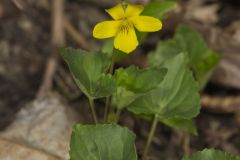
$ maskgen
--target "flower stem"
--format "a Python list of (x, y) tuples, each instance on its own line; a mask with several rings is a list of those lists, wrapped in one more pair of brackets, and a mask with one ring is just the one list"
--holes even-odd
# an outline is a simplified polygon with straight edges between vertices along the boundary
[(121, 112), (121, 109), (117, 109), (115, 116), (115, 123), (117, 124), (119, 120)]
[(125, 0), (121, 0), (122, 7), (125, 12), (127, 4), (125, 1)]
[(91, 112), (92, 110), (92, 114), (95, 124), (97, 124), (98, 123), (98, 119), (96, 113), (94, 104), (94, 100), (92, 98), (88, 98), (90, 106)]
[(148, 136), (147, 142), (145, 146), (143, 156), (143, 160), (146, 160), (149, 148), (152, 142), (153, 137), (158, 123), (158, 116), (156, 115), (155, 114), (154, 119), (152, 123), (151, 129)]
[[(108, 115), (110, 107), (111, 100), (111, 96), (107, 97), (106, 99), (104, 113), (104, 122), (107, 122)], [(110, 74), (113, 74), (114, 67), (115, 63), (114, 65), (114, 61), (112, 58), (112, 61), (109, 71)]]
[(107, 122), (108, 114), (110, 106), (110, 102), (111, 98), (109, 97), (106, 98), (104, 113), (104, 122)]

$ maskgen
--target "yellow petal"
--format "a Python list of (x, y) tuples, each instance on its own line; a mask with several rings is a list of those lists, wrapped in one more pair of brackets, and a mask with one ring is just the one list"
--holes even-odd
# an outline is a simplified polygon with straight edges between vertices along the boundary
[(145, 8), (141, 5), (136, 5), (128, 4), (126, 9), (126, 13), (125, 13), (127, 17), (136, 16), (140, 15), (140, 14), (144, 9)]
[(116, 20), (118, 20), (124, 18), (125, 14), (122, 6), (121, 3), (112, 8), (108, 9), (106, 9), (106, 12), (110, 15), (111, 15), (112, 18)]
[(152, 32), (159, 31), (162, 27), (162, 22), (158, 19), (153, 17), (147, 16), (134, 16), (136, 17), (132, 17), (131, 20), (136, 28), (141, 32)]
[(134, 29), (133, 26), (130, 27), (126, 29), (125, 27), (125, 30), (120, 30), (117, 34), (114, 40), (114, 46), (115, 48), (128, 54), (129, 53), (136, 49), (137, 45), (138, 47), (138, 42), (136, 34)]
[(105, 22), (98, 23), (94, 28), (93, 32), (93, 36), (96, 38), (102, 39), (105, 38), (109, 38), (115, 36), (118, 30), (121, 23), (120, 21), (103, 21)]

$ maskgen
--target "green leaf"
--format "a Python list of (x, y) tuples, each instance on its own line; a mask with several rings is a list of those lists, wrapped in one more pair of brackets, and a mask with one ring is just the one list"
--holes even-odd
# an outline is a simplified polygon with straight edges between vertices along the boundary
[(219, 61), (219, 56), (215, 52), (208, 48), (208, 47), (201, 35), (196, 31), (193, 29), (189, 27), (184, 25), (180, 25), (177, 29), (174, 38), (165, 41), (161, 41), (158, 45), (157, 50), (149, 55), (149, 64), (152, 65), (160, 65), (165, 61), (175, 56), (180, 53), (184, 52), (189, 57), (189, 61), (188, 66), (193, 70), (195, 78), (199, 82), (200, 86), (200, 89), (204, 87), (211, 73), (216, 65)]
[[(156, 51), (150, 53), (148, 57), (148, 62), (150, 66), (158, 66), (163, 64), (164, 62), (169, 60), (170, 59), (171, 59), (177, 55), (182, 52), (182, 50), (180, 46), (178, 46), (178, 43), (173, 39), (168, 39), (170, 40), (161, 41), (158, 43), (158, 47), (157, 47)], [(187, 56), (189, 55), (187, 54), (186, 54)], [(184, 53), (186, 53), (185, 51)]]
[(134, 143), (135, 135), (130, 131), (126, 128), (121, 127), (117, 125), (109, 124), (102, 125), (98, 124), (99, 125), (75, 125), (71, 138), (70, 151), (70, 160), (137, 160), (137, 157)]
[(93, 94), (95, 98), (104, 97), (106, 97), (113, 93), (116, 89), (116, 84), (114, 78), (113, 79), (112, 75), (108, 74), (103, 74), (100, 78), (97, 85), (96, 86), (95, 91), (94, 89), (94, 94)]
[(119, 86), (118, 86), (116, 91), (112, 96), (112, 106), (116, 107), (120, 109), (122, 109), (131, 103), (138, 97), (139, 97), (139, 94), (133, 93), (135, 92), (130, 91), (123, 87)]
[(190, 119), (194, 117), (199, 113), (200, 107), (200, 96), (198, 92), (198, 86), (193, 76), (191, 71), (187, 68), (186, 56), (182, 53), (169, 60), (165, 62), (162, 66), (168, 69), (168, 71), (164, 79), (157, 88), (141, 96), (128, 106), (128, 110), (138, 115), (142, 114), (151, 115), (151, 116), (157, 114), (161, 118), (179, 118)]
[(182, 130), (188, 133), (190, 133), (194, 135), (197, 135), (197, 131), (196, 124), (192, 121), (194, 120), (189, 119), (177, 118), (170, 118), (168, 119), (160, 119), (160, 123), (161, 122), (168, 126), (172, 128), (174, 128), (178, 130)]
[(157, 18), (162, 19), (166, 18), (166, 14), (171, 11), (175, 9), (176, 9), (177, 5), (176, 1), (166, 0), (160, 0), (150, 3), (146, 6), (145, 5), (144, 11), (140, 14), (143, 15), (152, 16)]
[(116, 85), (115, 84), (114, 78), (110, 75), (109, 74), (105, 74), (110, 65), (110, 61), (107, 57), (100, 53), (96, 52), (88, 52), (78, 49), (67, 48), (61, 50), (62, 55), (64, 59), (68, 65), (71, 72), (77, 84), (82, 91), (84, 93), (89, 97), (93, 98), (97, 98), (104, 97), (111, 95), (115, 90)]
[[(189, 54), (190, 61), (190, 65), (195, 69), (196, 68), (201, 69), (203, 71), (211, 69), (213, 65), (215, 65), (218, 61), (219, 56), (214, 52), (210, 49), (208, 47), (206, 43), (200, 33), (189, 27), (185, 25), (180, 25), (177, 29), (175, 37), (176, 42), (178, 43), (181, 48)], [(203, 62), (204, 63), (202, 66), (198, 67), (200, 63), (200, 66)]]
[(163, 79), (166, 74), (167, 70), (166, 68), (154, 68), (140, 69), (134, 66), (131, 66), (126, 69), (121, 68), (116, 71), (115, 73), (115, 77), (117, 84), (117, 90), (113, 95), (112, 102), (113, 106), (116, 106), (121, 109), (125, 107), (135, 100), (138, 97), (142, 94), (147, 92), (157, 87)]
[(154, 88), (159, 85), (159, 84), (163, 79), (167, 72), (167, 69), (165, 68), (152, 68), (140, 69), (134, 66), (131, 66), (126, 69), (121, 68), (117, 70), (115, 74), (116, 80), (118, 86), (123, 86), (127, 89), (136, 93), (143, 93), (148, 91)]
[(240, 157), (239, 156), (235, 156), (219, 150), (211, 149), (203, 149), (205, 150), (192, 154), (191, 156), (183, 158), (182, 160), (240, 160)]

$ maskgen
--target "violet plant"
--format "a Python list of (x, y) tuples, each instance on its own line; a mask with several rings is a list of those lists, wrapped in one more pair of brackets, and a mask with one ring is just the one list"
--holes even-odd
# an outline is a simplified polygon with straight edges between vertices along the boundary
[[(167, 17), (167, 12), (175, 9), (177, 5), (175, 1), (162, 0), (153, 2), (144, 7), (140, 5), (136, 5), (128, 3), (122, 0), (119, 4), (112, 8), (105, 11), (114, 19), (112, 20), (101, 22), (96, 25), (93, 30), (93, 37), (101, 39), (106, 39), (104, 46), (98, 51), (92, 51), (88, 52), (80, 49), (66, 48), (61, 50), (62, 55), (68, 66), (78, 86), (88, 99), (92, 114), (93, 119), (95, 124), (77, 124), (74, 126), (70, 145), (70, 160), (127, 160), (148, 159), (148, 152), (158, 124), (161, 123), (169, 126), (172, 128), (184, 131), (190, 134), (197, 135), (197, 130), (193, 118), (199, 114), (200, 110), (200, 91), (205, 85), (212, 71), (219, 60), (219, 56), (215, 52), (208, 48), (200, 34), (196, 31), (188, 26), (182, 25), (177, 28), (174, 38), (162, 41), (160, 41), (156, 50), (151, 52), (148, 57), (148, 66), (143, 69), (133, 65), (126, 68), (114, 68), (114, 64), (122, 57), (132, 53), (144, 40), (148, 32), (155, 32), (161, 30), (162, 26), (162, 19)], [(139, 158), (136, 152), (136, 148), (134, 142), (136, 135), (126, 127), (122, 127), (117, 124), (123, 110), (127, 110), (137, 116), (152, 122), (145, 148)], [(190, 156), (186, 156), (181, 160), (236, 160), (240, 159), (239, 157), (229, 155), (217, 150), (210, 149), (206, 149)], [(104, 117), (99, 118), (95, 109), (94, 100), (104, 98), (106, 102), (105, 107)]]

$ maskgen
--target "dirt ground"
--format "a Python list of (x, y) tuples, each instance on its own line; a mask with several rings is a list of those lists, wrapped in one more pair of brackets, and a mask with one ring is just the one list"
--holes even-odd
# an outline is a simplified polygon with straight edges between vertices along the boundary
[[(159, 125), (150, 153), (153, 159), (177, 159), (185, 153), (203, 149), (207, 147), (219, 148), (234, 154), (240, 154), (240, 63), (240, 0), (182, 0), (179, 5), (177, 12), (170, 13), (169, 18), (164, 21), (165, 26), (162, 32), (155, 34), (150, 34), (146, 41), (128, 60), (124, 60), (118, 63), (117, 66), (125, 66), (133, 63), (143, 67), (148, 51), (154, 49), (158, 40), (167, 38), (172, 36), (177, 24), (184, 22), (194, 27), (202, 33), (210, 47), (221, 53), (223, 58), (212, 78), (203, 92), (202, 96), (209, 99), (203, 101), (203, 108), (201, 113), (196, 119), (199, 135), (190, 137), (178, 131), (175, 131), (163, 125)], [(0, 3), (0, 116), (0, 131), (4, 130), (15, 118), (15, 115), (23, 105), (35, 98), (42, 83), (47, 62), (52, 52), (51, 39), (51, 9), (49, 10), (46, 0), (41, 1), (27, 0), (1, 0)], [(96, 23), (109, 17), (104, 12), (104, 8), (110, 7), (115, 3), (105, 0), (101, 3), (95, 0), (69, 0), (65, 2), (65, 14), (74, 29), (78, 32), (80, 39), (83, 37), (83, 42), (67, 32), (65, 36), (66, 41), (65, 46), (97, 49), (102, 43), (96, 40), (92, 37), (92, 29)], [(85, 99), (74, 83), (64, 63), (60, 59), (54, 79), (54, 91), (59, 92), (72, 106), (76, 106), (79, 102)], [(129, 113), (124, 113), (120, 124), (128, 126), (133, 129), (138, 136), (137, 141), (137, 149), (140, 153), (145, 142), (150, 123), (140, 119), (133, 119)], [(103, 112), (102, 102), (98, 101), (99, 113)], [(145, 3), (149, 1), (140, 0), (136, 2)], [(81, 107), (77, 110), (81, 113)]]

